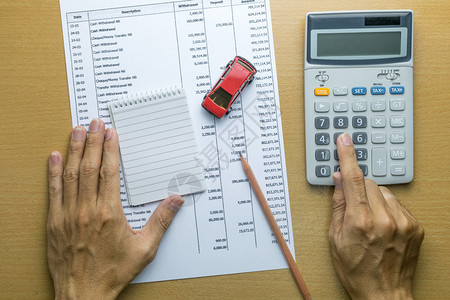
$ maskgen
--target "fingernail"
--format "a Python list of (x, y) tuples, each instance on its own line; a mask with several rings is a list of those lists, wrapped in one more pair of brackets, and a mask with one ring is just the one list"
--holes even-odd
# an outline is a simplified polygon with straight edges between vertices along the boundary
[(57, 164), (59, 161), (59, 156), (57, 152), (52, 152), (50, 155), (50, 162), (53, 164)]
[(352, 140), (348, 134), (347, 133), (343, 133), (342, 135), (341, 133), (341, 140), (344, 145), (349, 146), (353, 144), (352, 141)]
[(98, 132), (100, 127), (100, 123), (98, 119), (96, 118), (97, 119), (93, 119), (90, 124), (89, 128), (89, 132)]
[(171, 200), (168, 206), (174, 213), (178, 212), (178, 211), (184, 203), (184, 199), (180, 196), (176, 195), (172, 195), (168, 198)]
[(113, 131), (111, 128), (109, 128), (106, 130), (105, 139), (106, 140), (107, 140), (111, 139)]
[(73, 129), (72, 138), (75, 140), (80, 140), (84, 137), (83, 136), (84, 133), (82, 128), (77, 126)]

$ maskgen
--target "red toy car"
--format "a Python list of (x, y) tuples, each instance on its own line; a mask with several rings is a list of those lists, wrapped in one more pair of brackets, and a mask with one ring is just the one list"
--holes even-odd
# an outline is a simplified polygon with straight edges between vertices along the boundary
[(205, 94), (202, 104), (203, 107), (217, 117), (220, 118), (231, 111), (231, 106), (240, 94), (249, 83), (253, 81), (254, 76), (257, 72), (253, 65), (245, 59), (237, 55), (233, 60), (228, 63), (224, 72), (219, 80), (206, 96)]

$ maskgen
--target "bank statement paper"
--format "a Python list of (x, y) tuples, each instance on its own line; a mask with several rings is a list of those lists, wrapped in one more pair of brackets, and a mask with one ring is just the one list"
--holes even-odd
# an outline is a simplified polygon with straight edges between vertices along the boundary
[[(101, 118), (110, 128), (111, 122), (108, 110), (108, 102), (166, 87), (179, 87), (185, 90), (199, 147), (198, 163), (203, 169), (207, 192), (185, 197), (185, 204), (180, 210), (162, 241), (156, 259), (135, 279), (135, 283), (285, 268), (287, 264), (241, 166), (239, 154), (243, 153), (251, 165), (264, 192), (277, 222), (293, 255), (294, 249), (286, 169), (269, 0), (177, 1), (122, 0), (78, 1), (60, 0), (63, 33), (72, 120), (73, 124), (87, 127), (93, 118)], [(242, 56), (252, 62), (258, 71), (254, 80), (236, 101), (230, 114), (218, 120), (201, 107), (203, 97), (219, 79), (226, 63), (237, 55)], [(158, 203), (129, 207), (122, 180), (121, 199), (124, 212), (132, 228), (139, 230), (145, 225)]]

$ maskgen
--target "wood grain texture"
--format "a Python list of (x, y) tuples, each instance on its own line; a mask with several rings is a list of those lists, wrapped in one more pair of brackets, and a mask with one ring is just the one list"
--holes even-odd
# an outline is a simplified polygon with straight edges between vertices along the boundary
[[(285, 143), (297, 263), (314, 299), (348, 299), (347, 295), (336, 276), (332, 263), (327, 238), (330, 214), (332, 188), (307, 185), (305, 173), (303, 98), (304, 16), (309, 11), (371, 9), (412, 9), (415, 13), (414, 75), (415, 98), (415, 180), (410, 184), (391, 187), (402, 202), (424, 226), (426, 232), (414, 282), (414, 295), (416, 299), (447, 299), (450, 292), (448, 281), (450, 273), (450, 198), (450, 97), (447, 90), (450, 80), (450, 3), (446, 0), (412, 1), (369, 1), (337, 0), (319, 1), (271, 0), (275, 48)], [(0, 299), (48, 299), (53, 297), (52, 282), (47, 269), (46, 253), (47, 181), (47, 156), (54, 149), (66, 154), (71, 124), (59, 6), (58, 0), (20, 0), (12, 1), (0, 0), (0, 217)], [(119, 299), (243, 299), (300, 298), (299, 293), (288, 269), (281, 270), (132, 285), (120, 295)]]

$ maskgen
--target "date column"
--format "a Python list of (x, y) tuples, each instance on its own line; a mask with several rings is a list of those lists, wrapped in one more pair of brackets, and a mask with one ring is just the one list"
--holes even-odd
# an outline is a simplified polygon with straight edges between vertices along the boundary
[(72, 13), (67, 15), (67, 24), (69, 39), (69, 48), (71, 60), (72, 85), (75, 102), (76, 107), (71, 109), (75, 109), (77, 118), (76, 123), (81, 126), (88, 127), (89, 123), (92, 118), (98, 117), (98, 106), (96, 101), (92, 99), (89, 102), (89, 95), (96, 95), (96, 90), (94, 76), (93, 64), (91, 50), (90, 29), (88, 15), (87, 11), (86, 12)]

